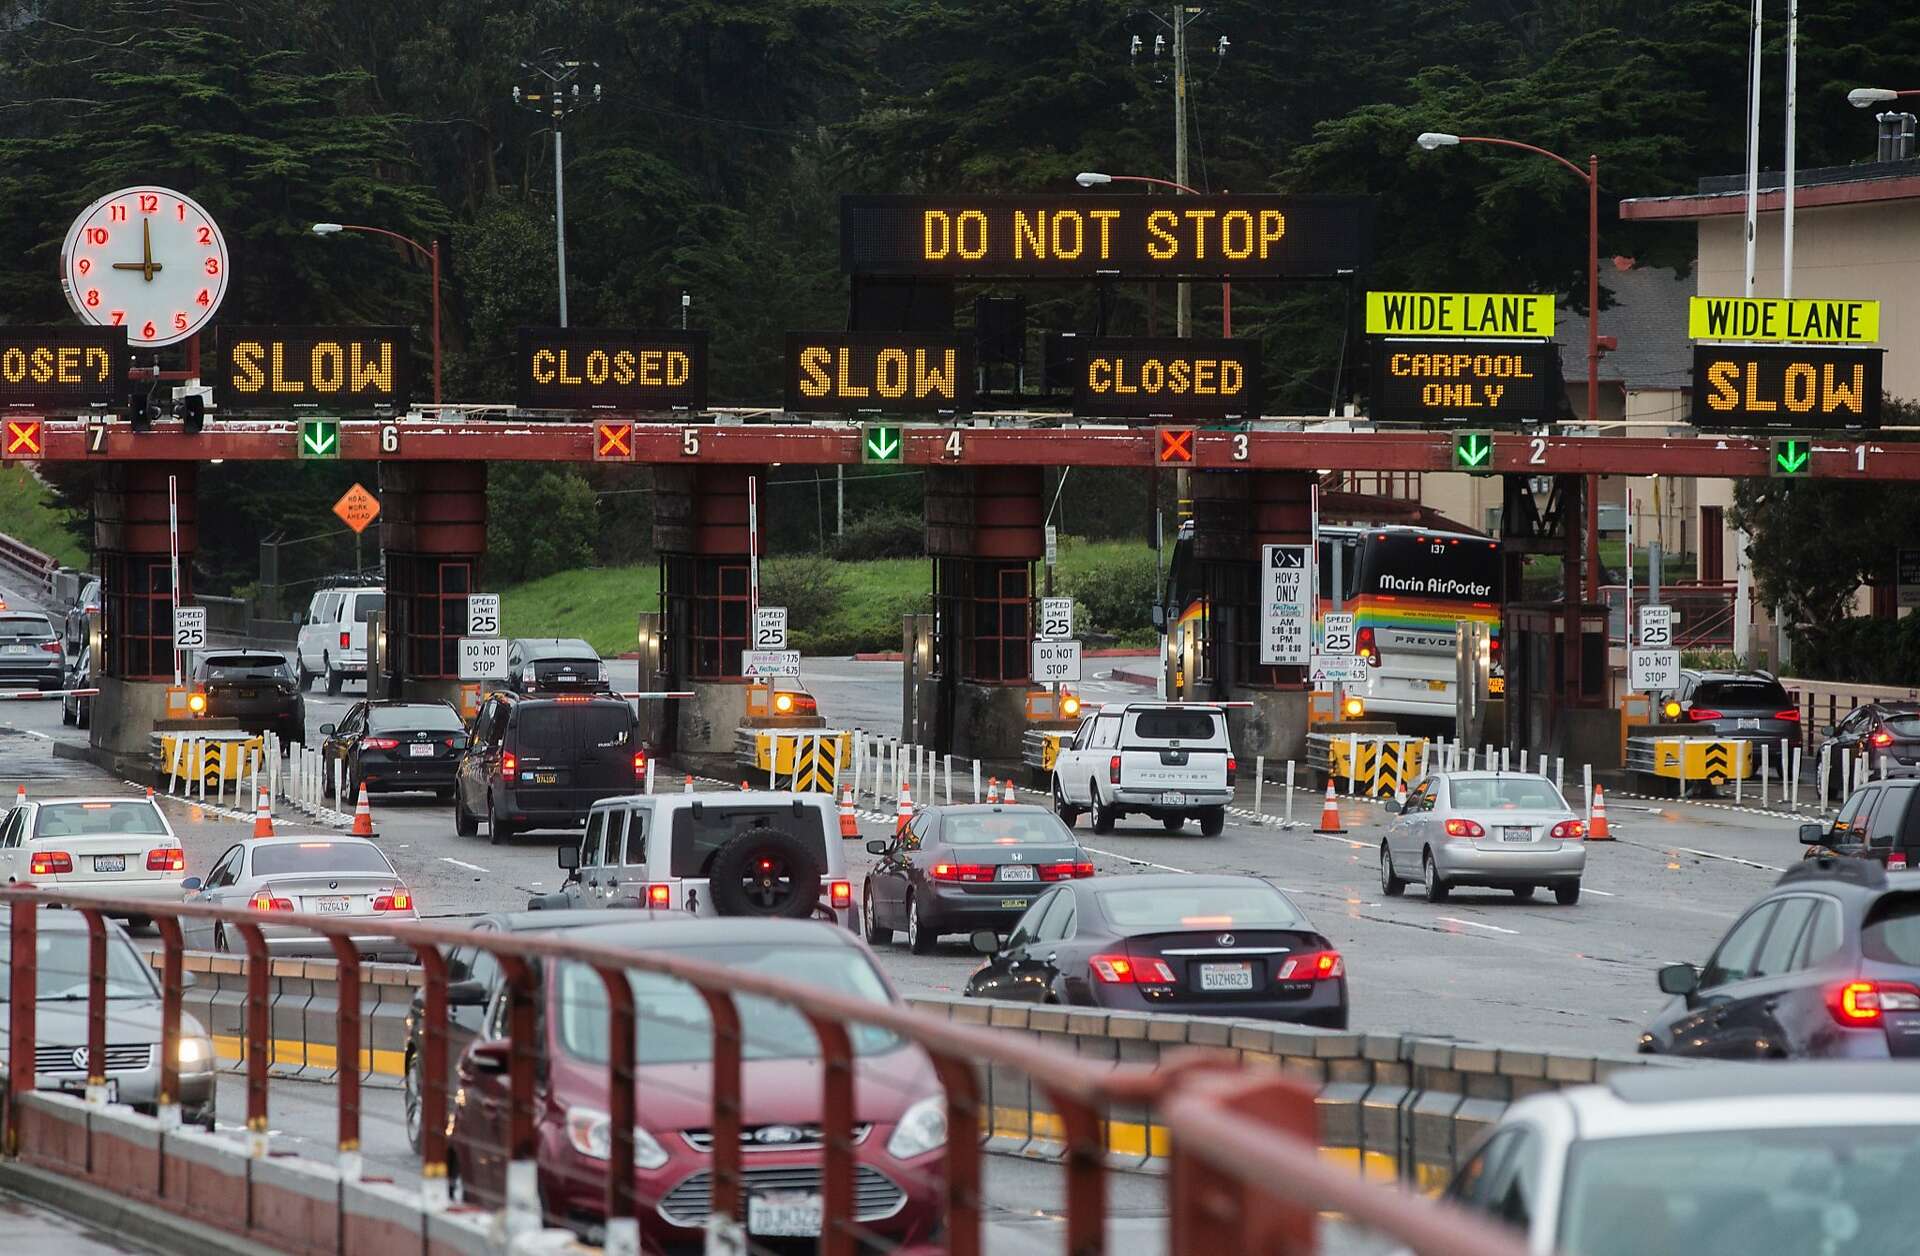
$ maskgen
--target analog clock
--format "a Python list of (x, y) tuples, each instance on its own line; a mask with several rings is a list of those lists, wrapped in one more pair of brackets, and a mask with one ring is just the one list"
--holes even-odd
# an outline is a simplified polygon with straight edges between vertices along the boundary
[(177, 191), (155, 185), (124, 188), (100, 198), (79, 215), (68, 232), (61, 256), (62, 286), (73, 309), (84, 321), (105, 326), (125, 326), (132, 349), (161, 347), (183, 341), (208, 324), (221, 302), (228, 284), (228, 251), (219, 227), (198, 203)]

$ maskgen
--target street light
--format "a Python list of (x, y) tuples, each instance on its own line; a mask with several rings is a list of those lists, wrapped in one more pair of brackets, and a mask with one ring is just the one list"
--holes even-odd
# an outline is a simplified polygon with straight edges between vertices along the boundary
[[(1417, 137), (1416, 144), (1428, 151), (1465, 144), (1485, 144), (1518, 149), (1556, 161), (1586, 183), (1589, 194), (1589, 262), (1587, 350), (1587, 422), (1598, 425), (1598, 367), (1600, 338), (1598, 332), (1598, 264), (1599, 256), (1597, 155), (1590, 155), (1586, 169), (1551, 151), (1526, 143), (1493, 137), (1461, 136), (1448, 133), (1426, 132)], [(1599, 594), (1597, 476), (1588, 475), (1586, 498), (1587, 547), (1585, 593), (1588, 602), (1597, 602)]]
[[(1171, 188), (1188, 195), (1198, 196), (1202, 194), (1187, 185), (1171, 180), (1143, 176), (1111, 175), (1099, 172), (1085, 171), (1076, 175), (1076, 181), (1080, 186), (1089, 188), (1119, 182), (1141, 183)], [(1222, 336), (1231, 339), (1231, 281), (1222, 281)]]
[(1877, 104), (1889, 103), (1903, 96), (1920, 95), (1920, 89), (1896, 90), (1863, 87), (1850, 90), (1847, 95), (1848, 102), (1854, 107), (1864, 109)]
[(441, 333), (440, 264), (437, 239), (429, 246), (424, 246), (407, 236), (382, 228), (362, 225), (322, 222), (312, 224), (311, 231), (318, 236), (329, 236), (344, 232), (360, 232), (384, 236), (401, 242), (427, 257), (431, 265), (432, 303), (433, 388), (434, 405), (439, 406), (442, 401), (441, 372)]

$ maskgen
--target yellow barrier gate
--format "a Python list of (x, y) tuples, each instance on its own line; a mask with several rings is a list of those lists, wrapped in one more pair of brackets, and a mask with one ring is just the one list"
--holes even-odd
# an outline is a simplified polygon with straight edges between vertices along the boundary
[(1756, 772), (1754, 744), (1751, 740), (1647, 735), (1634, 735), (1629, 739), (1627, 767), (1631, 770), (1655, 777), (1687, 783), (1700, 782), (1717, 787), (1736, 779), (1750, 779)]
[(236, 730), (211, 730), (204, 732), (158, 732), (158, 752), (153, 766), (162, 783), (172, 774), (182, 781), (205, 781), (209, 788), (222, 781), (239, 782), (249, 777), (264, 746), (263, 736)]
[(798, 792), (834, 793), (841, 765), (853, 762), (852, 732), (843, 730), (796, 730), (740, 728), (736, 735), (736, 763), (761, 775), (763, 783), (768, 772), (776, 776), (781, 787)]
[(1341, 789), (1351, 777), (1353, 793), (1374, 797), (1394, 797), (1402, 788), (1409, 788), (1425, 773), (1425, 741), (1379, 734), (1335, 734), (1310, 734), (1308, 740), (1308, 766), (1324, 779), (1332, 778)]

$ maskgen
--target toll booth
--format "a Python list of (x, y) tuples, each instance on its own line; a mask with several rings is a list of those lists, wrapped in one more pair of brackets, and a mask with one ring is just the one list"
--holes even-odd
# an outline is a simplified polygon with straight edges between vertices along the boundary
[[(1503, 612), (1502, 652), (1505, 662), (1505, 744), (1512, 747), (1572, 754), (1585, 748), (1567, 743), (1573, 722), (1566, 713), (1574, 708), (1567, 695), (1578, 692), (1585, 707), (1603, 706), (1609, 672), (1605, 605), (1583, 605), (1577, 608), (1579, 639), (1577, 655), (1569, 651), (1566, 641), (1568, 618), (1564, 605), (1556, 603), (1508, 603)], [(1577, 657), (1578, 674), (1569, 683), (1570, 660)], [(1582, 752), (1578, 757), (1605, 763), (1606, 754), (1596, 759)], [(1497, 740), (1499, 736), (1490, 725), (1489, 734)], [(1617, 738), (1611, 748), (1617, 754)]]

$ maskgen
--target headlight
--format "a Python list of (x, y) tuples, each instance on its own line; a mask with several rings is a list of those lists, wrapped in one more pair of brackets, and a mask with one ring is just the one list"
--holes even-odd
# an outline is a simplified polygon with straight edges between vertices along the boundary
[(176, 1053), (179, 1065), (192, 1065), (203, 1064), (211, 1060), (212, 1052), (210, 1043), (207, 1039), (195, 1037), (183, 1037), (178, 1040)]
[(910, 1159), (944, 1146), (947, 1139), (947, 1120), (944, 1096), (934, 1096), (915, 1103), (903, 1116), (887, 1144), (887, 1153), (897, 1159)]
[[(567, 1110), (566, 1125), (569, 1140), (576, 1151), (590, 1158), (604, 1161), (610, 1158), (611, 1144), (611, 1126), (608, 1114), (587, 1108), (574, 1107)], [(652, 1134), (636, 1126), (633, 1131), (635, 1168), (650, 1170), (659, 1168), (667, 1162), (667, 1154)]]

